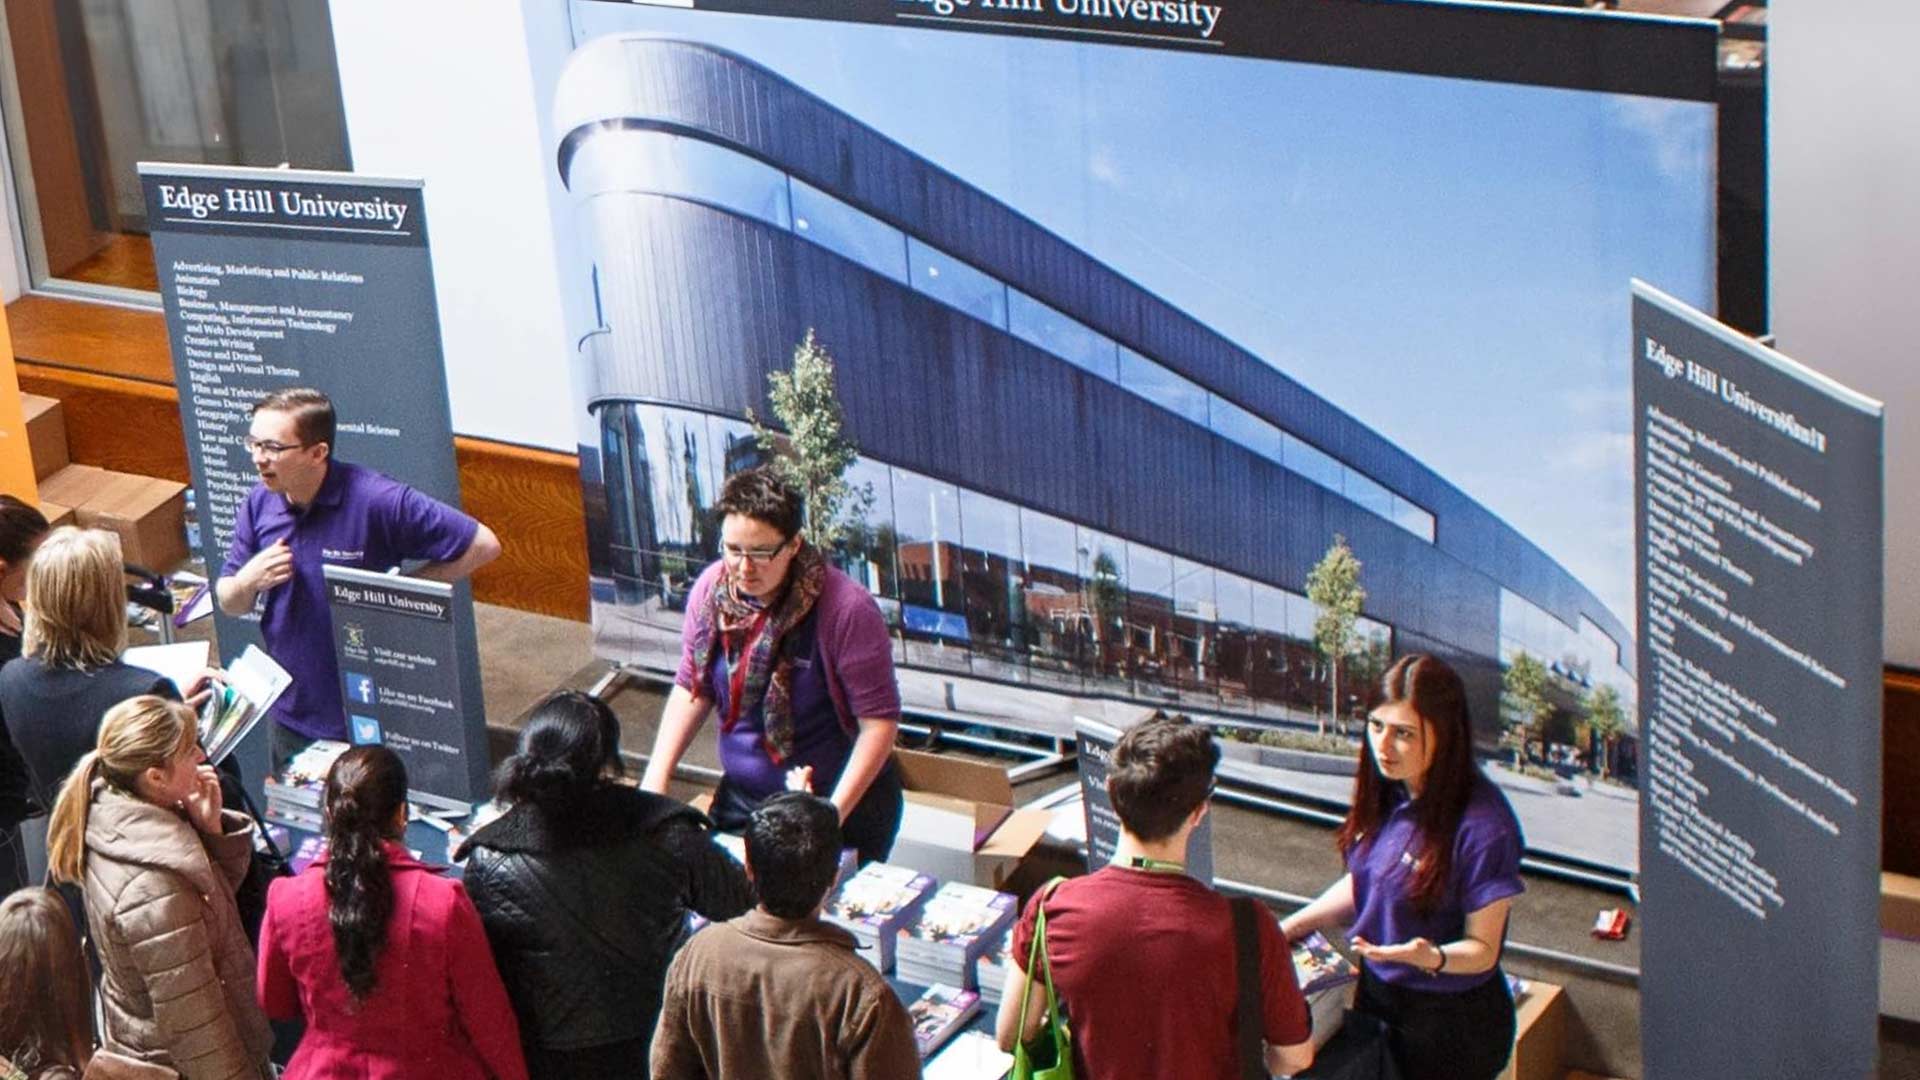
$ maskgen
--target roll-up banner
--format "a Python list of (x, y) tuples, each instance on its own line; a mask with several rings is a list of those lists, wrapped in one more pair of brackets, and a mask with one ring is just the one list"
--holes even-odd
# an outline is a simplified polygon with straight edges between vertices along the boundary
[[(420, 181), (327, 172), (141, 163), (142, 179), (200, 520), (204, 560), (217, 576), (232, 538), (238, 511), (257, 479), (244, 446), (252, 404), (269, 392), (296, 387), (318, 388), (333, 400), (339, 421), (334, 456), (394, 477), (451, 506), (460, 504), (438, 313)], [(481, 699), (470, 594), (464, 585), (454, 588), (449, 612), (464, 703), (478, 711)], [(233, 618), (215, 610), (219, 638), (226, 657), (259, 640), (256, 615)], [(463, 801), (482, 790), (486, 765), (480, 748), (459, 782), (435, 793)], [(249, 759), (249, 775), (257, 775), (258, 749)]]
[(439, 582), (328, 565), (325, 571), (335, 650), (348, 717), (349, 740), (356, 744), (386, 744), (402, 756), (416, 801), (469, 803), (479, 781), (472, 775), (477, 764), (484, 779), (485, 725), (477, 702), (464, 692), (461, 676), (465, 659), (455, 625), (453, 586)]
[[(1074, 722), (1076, 741), (1076, 760), (1086, 821), (1088, 867), (1091, 872), (1113, 862), (1120, 836), (1121, 825), (1107, 789), (1113, 751), (1123, 732), (1110, 726), (1078, 716)], [(1211, 816), (1209, 812), (1190, 836), (1184, 863), (1187, 874), (1208, 885), (1213, 883)]]
[(1636, 281), (1632, 313), (1640, 701), (1647, 779), (1641, 825), (1642, 1035), (1645, 1075), (1651, 1079), (1753, 1076), (1759, 1062), (1773, 1076), (1865, 1076), (1876, 1063), (1881, 796), (1882, 406)]

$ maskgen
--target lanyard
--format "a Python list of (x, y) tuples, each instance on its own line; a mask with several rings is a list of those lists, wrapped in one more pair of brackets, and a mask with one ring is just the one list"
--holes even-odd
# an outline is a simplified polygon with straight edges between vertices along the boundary
[(1129, 859), (1126, 864), (1130, 868), (1153, 873), (1186, 874), (1185, 864), (1155, 859), (1143, 856), (1136, 856)]
[(746, 677), (750, 664), (748, 659), (764, 630), (769, 614), (768, 610), (762, 610), (751, 623), (736, 658), (728, 659), (723, 648), (723, 660), (729, 664), (729, 698), (725, 728), (730, 730), (737, 724), (742, 708), (742, 699)]

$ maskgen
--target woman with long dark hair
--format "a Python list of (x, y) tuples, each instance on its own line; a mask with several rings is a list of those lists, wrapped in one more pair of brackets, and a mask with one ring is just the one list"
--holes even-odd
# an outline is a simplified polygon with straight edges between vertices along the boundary
[(438, 1080), (521, 1080), (526, 1076), (515, 1019), (496, 972), (481, 923), (461, 885), (418, 861), (401, 844), (407, 819), (407, 774), (399, 757), (386, 747), (366, 745), (344, 752), (329, 771), (323, 794), (327, 853), (298, 877), (275, 881), (261, 932), (258, 971), (260, 1005), (275, 1019), (305, 1018), (306, 1033), (282, 1077), (431, 1078)]
[(271, 1032), (254, 999), (253, 955), (233, 896), (250, 863), (254, 831), (251, 819), (224, 808), (220, 782), (198, 746), (196, 715), (183, 703), (145, 694), (114, 705), (101, 720), (95, 747), (74, 767), (55, 801), (48, 831), (50, 872), (55, 881), (83, 885), (87, 922), (102, 968), (102, 1044), (106, 1050), (196, 1078), (270, 1077)]
[(1501, 791), (1483, 775), (1475, 761), (1464, 685), (1455, 670), (1431, 655), (1409, 655), (1395, 662), (1382, 677), (1382, 703), (1370, 714), (1356, 772), (1351, 809), (1335, 839), (1349, 871), (1306, 907), (1281, 922), (1289, 939), (1349, 922), (1353, 948), (1364, 960), (1355, 1008), (1384, 1022), (1392, 1051), (1405, 1080), (1491, 1080), (1506, 1066), (1515, 1034), (1514, 1008), (1500, 963), (1511, 899), (1525, 889), (1518, 872), (1523, 842), (1517, 819)]
[(754, 901), (744, 870), (711, 841), (704, 817), (684, 803), (622, 785), (617, 720), (604, 701), (577, 691), (561, 691), (537, 704), (522, 733), (517, 753), (500, 765), (495, 796), (510, 809), (474, 834), (460, 854), (467, 859), (466, 882), (482, 919), (520, 1022), (530, 1074), (538, 1079), (645, 1077), (667, 968), (684, 939), (690, 910), (716, 922), (745, 913)]

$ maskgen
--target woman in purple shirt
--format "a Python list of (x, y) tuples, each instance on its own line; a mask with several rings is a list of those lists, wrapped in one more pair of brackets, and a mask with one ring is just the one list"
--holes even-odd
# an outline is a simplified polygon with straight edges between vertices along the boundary
[(1383, 678), (1383, 703), (1372, 711), (1359, 757), (1351, 809), (1336, 838), (1349, 871), (1310, 904), (1281, 922), (1289, 939), (1350, 922), (1352, 947), (1364, 962), (1355, 1008), (1384, 1022), (1394, 1056), (1404, 1079), (1492, 1080), (1509, 1058), (1516, 1029), (1513, 1003), (1499, 964), (1511, 900), (1525, 889), (1518, 872), (1523, 837), (1507, 799), (1475, 764), (1464, 687), (1457, 673), (1432, 655), (1409, 655), (1393, 664)]
[(663, 794), (678, 762), (709, 714), (719, 715), (722, 777), (709, 815), (721, 830), (740, 832), (759, 802), (791, 785), (827, 795), (841, 816), (844, 837), (864, 862), (888, 857), (902, 815), (903, 789), (890, 761), (901, 715), (888, 628), (872, 597), (800, 536), (802, 505), (799, 496), (764, 468), (739, 472), (725, 482), (714, 511), (721, 515), (721, 560), (703, 571), (690, 594), (682, 635), (682, 658), (640, 788)]

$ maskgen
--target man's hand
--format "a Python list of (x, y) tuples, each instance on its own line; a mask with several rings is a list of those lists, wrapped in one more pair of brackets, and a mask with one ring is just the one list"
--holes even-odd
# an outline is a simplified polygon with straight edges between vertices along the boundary
[(283, 538), (256, 553), (234, 576), (248, 589), (256, 595), (286, 582), (293, 576), (293, 557), (287, 541)]

